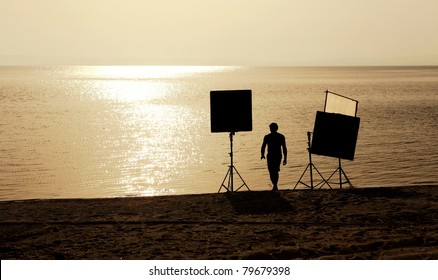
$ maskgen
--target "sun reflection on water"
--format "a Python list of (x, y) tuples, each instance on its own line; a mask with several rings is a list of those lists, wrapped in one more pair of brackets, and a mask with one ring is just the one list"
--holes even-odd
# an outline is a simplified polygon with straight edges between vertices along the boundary
[(190, 106), (174, 105), (161, 101), (178, 94), (182, 90), (170, 78), (206, 71), (211, 71), (211, 67), (159, 67), (117, 66), (115, 67), (96, 67), (95, 77), (101, 77), (91, 81), (90, 90), (96, 100), (110, 101), (110, 112), (104, 114), (106, 119), (101, 121), (107, 124), (112, 123), (112, 128), (105, 137), (107, 140), (104, 147), (95, 147), (104, 149), (111, 155), (99, 166), (100, 172), (110, 175), (117, 184), (113, 187), (126, 196), (138, 196), (174, 194), (175, 190), (169, 185), (173, 180), (182, 176), (195, 164), (201, 163), (204, 158), (195, 144), (198, 136), (189, 133), (196, 130), (199, 116)]
[[(95, 98), (124, 102), (131, 102), (159, 100), (180, 91), (179, 86), (174, 79), (185, 77), (190, 77), (198, 74), (222, 71), (229, 71), (233, 67), (209, 66), (101, 66), (86, 68), (81, 75), (88, 77), (92, 76), (94, 78), (90, 80), (89, 86), (94, 95)], [(87, 89), (87, 94), (91, 90)]]
[(137, 81), (115, 80), (110, 81), (95, 82), (95, 85), (99, 88), (100, 92), (99, 97), (103, 99), (117, 101), (126, 102), (149, 101), (160, 99), (165, 97), (169, 90), (169, 86), (159, 81)]
[(179, 176), (189, 168), (192, 161), (193, 153), (198, 161), (202, 160), (199, 150), (194, 144), (194, 136), (188, 135), (187, 131), (190, 131), (192, 122), (196, 117), (190, 109), (182, 107), (165, 105), (153, 105), (147, 104), (133, 109), (126, 115), (125, 124), (128, 141), (126, 145), (123, 158), (115, 168), (122, 170), (119, 183), (125, 190), (128, 195), (160, 192), (162, 194), (172, 192), (172, 190), (162, 188), (161, 186), (165, 185), (175, 178)]
[(108, 79), (134, 79), (138, 80), (143, 79), (152, 79), (175, 78), (189, 77), (196, 74), (219, 71), (223, 69), (227, 69), (230, 67), (212, 66), (100, 66), (91, 68), (91, 73), (95, 78)]

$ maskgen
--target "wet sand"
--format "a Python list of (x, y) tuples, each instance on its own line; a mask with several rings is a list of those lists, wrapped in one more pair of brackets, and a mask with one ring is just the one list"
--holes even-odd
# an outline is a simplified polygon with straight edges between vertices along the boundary
[(129, 198), (4, 201), (0, 202), (1, 259), (377, 259), (438, 259), (438, 186), (414, 186), (410, 187), (352, 189), (348, 190), (287, 190), (276, 192), (262, 191), (193, 195)]

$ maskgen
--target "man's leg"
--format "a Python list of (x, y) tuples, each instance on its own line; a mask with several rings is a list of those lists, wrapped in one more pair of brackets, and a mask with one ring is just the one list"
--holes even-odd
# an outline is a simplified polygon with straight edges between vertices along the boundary
[(273, 189), (274, 191), (278, 190), (278, 184), (279, 176), (278, 171), (272, 170), (270, 170), (270, 177), (271, 181), (273, 184)]
[(270, 176), (271, 181), (273, 185), (273, 190), (276, 191), (278, 190), (279, 172), (281, 160), (281, 157), (280, 159), (276, 158), (269, 158), (268, 156), (268, 168)]

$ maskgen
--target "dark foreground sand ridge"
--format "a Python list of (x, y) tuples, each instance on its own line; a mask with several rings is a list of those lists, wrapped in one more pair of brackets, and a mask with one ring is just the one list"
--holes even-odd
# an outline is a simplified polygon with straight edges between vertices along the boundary
[(346, 190), (309, 190), (270, 192), (266, 191), (134, 198), (36, 200), (0, 202), (1, 259), (438, 259), (438, 186), (419, 186), (413, 187), (356, 189)]

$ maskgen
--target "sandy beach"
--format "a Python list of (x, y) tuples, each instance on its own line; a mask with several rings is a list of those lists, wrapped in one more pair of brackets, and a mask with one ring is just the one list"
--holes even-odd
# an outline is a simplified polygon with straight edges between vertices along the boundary
[(129, 198), (0, 201), (1, 259), (378, 259), (438, 259), (438, 186), (418, 186), (416, 187), (376, 188), (342, 190), (285, 190), (277, 192), (263, 191), (193, 195)]

